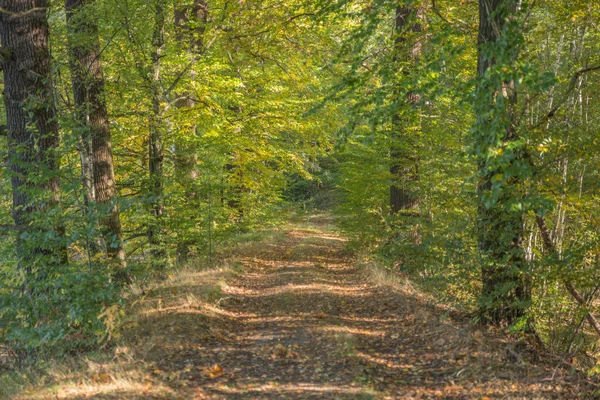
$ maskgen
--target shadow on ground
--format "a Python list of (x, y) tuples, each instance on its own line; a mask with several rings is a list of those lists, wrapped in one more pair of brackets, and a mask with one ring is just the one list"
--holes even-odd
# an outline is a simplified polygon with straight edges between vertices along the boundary
[(331, 234), (310, 230), (290, 230), (280, 243), (254, 246), (238, 258), (247, 268), (247, 273), (224, 289), (221, 315), (214, 322), (227, 334), (197, 346), (185, 346), (159, 363), (160, 368), (184, 371), (179, 378), (186, 381), (196, 398), (219, 399), (269, 399), (292, 398), (296, 399), (461, 398), (574, 398), (577, 385), (554, 369), (524, 363), (516, 364), (507, 358), (500, 338), (487, 344), (490, 337), (445, 319), (408, 291), (372, 284), (344, 249), (344, 239)]
[[(236, 261), (245, 265), (245, 273), (224, 286), (217, 302), (194, 301), (193, 295), (185, 307), (154, 308), (155, 315), (148, 316), (154, 329), (164, 333), (164, 340), (150, 344), (144, 360), (149, 363), (149, 381), (160, 381), (168, 389), (156, 394), (136, 390), (136, 381), (132, 380), (130, 390), (124, 387), (90, 396), (97, 399), (154, 398), (242, 399), (518, 399), (577, 398), (584, 385), (561, 368), (512, 360), (506, 357), (506, 342), (502, 337), (478, 331), (466, 323), (451, 320), (404, 288), (373, 284), (344, 248), (344, 239), (325, 230), (296, 228), (288, 231), (277, 241), (267, 241), (241, 247), (236, 250)], [(90, 398), (81, 394), (59, 398), (70, 399)]]

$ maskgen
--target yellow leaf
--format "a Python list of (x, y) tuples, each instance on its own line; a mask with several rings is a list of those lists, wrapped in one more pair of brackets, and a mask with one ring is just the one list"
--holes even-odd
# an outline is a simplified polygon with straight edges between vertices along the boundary
[(212, 379), (216, 378), (223, 375), (224, 373), (223, 369), (217, 364), (214, 364), (212, 367), (205, 369), (202, 373)]

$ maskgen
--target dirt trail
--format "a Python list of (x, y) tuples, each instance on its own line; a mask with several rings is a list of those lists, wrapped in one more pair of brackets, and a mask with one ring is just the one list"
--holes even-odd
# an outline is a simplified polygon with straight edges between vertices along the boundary
[[(247, 272), (226, 287), (220, 305), (220, 317), (212, 322), (212, 339), (186, 345), (164, 355), (158, 365), (162, 370), (179, 369), (186, 371), (179, 377), (188, 381), (190, 397), (202, 399), (460, 399), (577, 398), (575, 378), (552, 366), (532, 365), (526, 360), (512, 359), (502, 338), (479, 332), (465, 323), (454, 322), (410, 292), (372, 283), (344, 250), (344, 239), (327, 231), (315, 229), (292, 229), (278, 242), (259, 243), (243, 251), (239, 258)], [(201, 371), (197, 365), (213, 367)]]

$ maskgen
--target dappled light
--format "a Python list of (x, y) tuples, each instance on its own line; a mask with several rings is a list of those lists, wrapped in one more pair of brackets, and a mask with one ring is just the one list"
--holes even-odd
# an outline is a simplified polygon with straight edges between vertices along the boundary
[[(317, 395), (321, 394), (323, 396), (355, 395), (354, 398), (362, 393), (367, 398), (373, 398), (374, 392), (369, 389), (330, 385), (319, 385), (311, 383), (284, 384), (282, 385), (272, 383), (244, 390), (233, 388), (223, 388), (219, 390), (224, 394), (236, 394), (248, 396), (267, 396), (270, 394), (285, 396), (298, 395), (300, 392), (308, 395)], [(349, 398), (350, 396), (345, 396)]]
[(600, 100), (600, 0), (0, 0), (0, 400), (254, 399), (501, 400), (600, 398)]
[(352, 335), (364, 335), (369, 336), (384, 337), (387, 331), (379, 330), (365, 329), (355, 328), (344, 326), (325, 326), (318, 329), (324, 332), (339, 332), (346, 333)]
[[(450, 321), (440, 322), (443, 310), (425, 309), (426, 305), (409, 293), (396, 289), (392, 291), (381, 281), (378, 286), (371, 283), (344, 253), (342, 241), (322, 240), (322, 234), (312, 231), (304, 235), (289, 234), (284, 242), (248, 258), (241, 258), (248, 269), (242, 278), (222, 287), (223, 299), (218, 306), (200, 306), (197, 311), (218, 315), (219, 319), (212, 322), (212, 326), (222, 326), (221, 331), (200, 348), (182, 347), (157, 363), (158, 369), (183, 371), (178, 377), (195, 390), (193, 394), (199, 398), (239, 397), (278, 398), (282, 396), (297, 397), (365, 398), (436, 397), (460, 398), (478, 389), (482, 396), (493, 398), (503, 392), (506, 378), (516, 389), (536, 393), (543, 388), (538, 381), (515, 375), (514, 371), (524, 368), (506, 361), (501, 337), (484, 344), (477, 332)], [(216, 364), (224, 372), (218, 374), (185, 367), (192, 364), (207, 368)], [(532, 375), (549, 376), (550, 370), (526, 367)], [(337, 259), (334, 266), (317, 262), (322, 258)], [(305, 261), (295, 261), (300, 255)]]
[(249, 297), (257, 297), (274, 296), (284, 294), (306, 295), (327, 293), (328, 295), (351, 296), (362, 297), (368, 295), (366, 286), (358, 287), (347, 287), (349, 286), (340, 287), (332, 284), (326, 285), (328, 284), (313, 283), (304, 285), (298, 284), (288, 284), (267, 289), (263, 288), (255, 290), (246, 289), (242, 291), (233, 289), (227, 293), (242, 295)]
[[(384, 280), (385, 272), (375, 281), (371, 279), (372, 272), (359, 266), (344, 250), (343, 241), (324, 239), (319, 231), (311, 230), (311, 234), (302, 235), (290, 234), (270, 247), (258, 246), (252, 256), (246, 249), (231, 260), (243, 263), (245, 270), (240, 276), (224, 268), (198, 273), (181, 272), (173, 275), (164, 285), (151, 290), (144, 301), (139, 303), (139, 318), (125, 334), (135, 350), (119, 350), (121, 362), (133, 372), (111, 372), (110, 362), (92, 374), (95, 378), (71, 376), (71, 383), (61, 387), (58, 399), (98, 398), (109, 399), (166, 398), (170, 396), (195, 399), (295, 398), (300, 399), (384, 399), (469, 398), (475, 393), (482, 398), (498, 399), (521, 393), (528, 397), (543, 398), (550, 392), (568, 398), (572, 377), (557, 368), (518, 362), (507, 357), (505, 348), (511, 344), (499, 332), (483, 332), (462, 321), (444, 317), (445, 311), (390, 280), (390, 286)], [(318, 262), (323, 258), (335, 260), (334, 266)], [(140, 365), (133, 361), (142, 355), (145, 361)]]

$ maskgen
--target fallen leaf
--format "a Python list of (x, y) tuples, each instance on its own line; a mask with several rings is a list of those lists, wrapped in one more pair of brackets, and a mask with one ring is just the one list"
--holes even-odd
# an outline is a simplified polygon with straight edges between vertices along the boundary
[(213, 365), (209, 370), (209, 377), (214, 379), (215, 378), (223, 375), (224, 373), (223, 369), (217, 364)]

